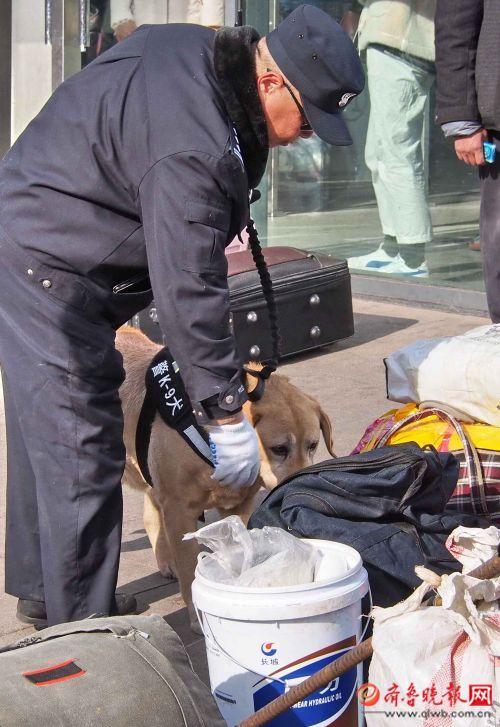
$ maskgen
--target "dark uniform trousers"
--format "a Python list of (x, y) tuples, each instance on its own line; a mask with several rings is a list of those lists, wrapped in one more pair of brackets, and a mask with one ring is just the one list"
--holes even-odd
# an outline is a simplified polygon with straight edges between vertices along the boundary
[(480, 236), (483, 261), (483, 269), (488, 306), (491, 319), (493, 323), (500, 323), (500, 136), (499, 132), (493, 132), (491, 138), (497, 149), (495, 162), (479, 168), (481, 183)]
[(0, 230), (0, 361), (2, 366), (6, 411), (8, 469), (6, 547), (6, 591), (16, 597), (45, 601), (49, 625), (79, 619), (95, 613), (108, 614), (112, 607), (117, 578), (121, 539), (122, 507), (121, 480), (124, 466), (123, 419), (118, 390), (124, 376), (121, 356), (114, 348), (115, 328), (151, 301), (150, 290), (129, 295), (119, 301), (87, 279), (35, 261)]

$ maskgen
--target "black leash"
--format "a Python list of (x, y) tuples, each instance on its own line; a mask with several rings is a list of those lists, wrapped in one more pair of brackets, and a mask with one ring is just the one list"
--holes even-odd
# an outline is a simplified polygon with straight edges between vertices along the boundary
[(278, 321), (278, 314), (274, 294), (272, 280), (264, 257), (256, 228), (253, 220), (251, 217), (246, 229), (248, 234), (251, 253), (258, 272), (266, 303), (268, 309), (272, 344), (272, 358), (262, 362), (265, 369), (267, 367), (275, 371), (278, 365), (281, 345)]
[(269, 365), (264, 365), (260, 371), (246, 366), (242, 367), (246, 374), (257, 378), (257, 382), (255, 387), (251, 391), (247, 391), (247, 394), (249, 401), (254, 402), (259, 401), (263, 396), (265, 388), (265, 382), (275, 370), (275, 368)]

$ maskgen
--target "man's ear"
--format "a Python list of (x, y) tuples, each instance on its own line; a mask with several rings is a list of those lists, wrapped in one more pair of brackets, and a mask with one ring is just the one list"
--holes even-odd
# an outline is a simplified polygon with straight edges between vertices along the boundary
[(261, 93), (266, 95), (280, 89), (283, 85), (283, 77), (278, 73), (274, 71), (270, 70), (259, 75), (256, 80), (257, 82), (257, 86)]

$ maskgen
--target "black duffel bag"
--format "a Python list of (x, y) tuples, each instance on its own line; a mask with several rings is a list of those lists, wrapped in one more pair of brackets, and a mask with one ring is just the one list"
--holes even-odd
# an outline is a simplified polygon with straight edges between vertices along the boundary
[(384, 447), (369, 452), (325, 461), (302, 470), (284, 481), (268, 495), (250, 519), (248, 528), (271, 526), (282, 527), (300, 538), (316, 538), (340, 542), (355, 548), (361, 555), (369, 576), (374, 605), (389, 606), (406, 597), (420, 582), (414, 571), (415, 566), (424, 564), (439, 574), (461, 570), (460, 564), (446, 549), (445, 542), (449, 534), (458, 526), (475, 527), (488, 527), (489, 523), (483, 517), (458, 512), (446, 506), (457, 484), (458, 462), (451, 453), (438, 453), (433, 448), (423, 449), (413, 443)]

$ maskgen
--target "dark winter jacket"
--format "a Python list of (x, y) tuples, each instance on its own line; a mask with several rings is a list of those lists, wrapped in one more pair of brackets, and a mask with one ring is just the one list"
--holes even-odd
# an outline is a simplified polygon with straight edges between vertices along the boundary
[(437, 87), (436, 93), (437, 121), (442, 124), (452, 121), (477, 121), (490, 130), (500, 130), (500, 2), (496, 0), (438, 0), (435, 19)]
[(73, 272), (110, 293), (115, 304), (121, 291), (147, 291), (150, 277), (160, 322), (180, 367), (193, 403), (215, 397), (223, 409), (234, 411), (246, 399), (239, 376), (239, 365), (229, 327), (229, 305), (224, 248), (248, 221), (248, 189), (258, 184), (267, 160), (267, 132), (256, 88), (251, 43), (259, 37), (251, 28), (214, 30), (191, 25), (144, 26), (61, 85), (11, 149), (0, 166), (0, 223), (3, 233), (37, 259), (60, 270)]

